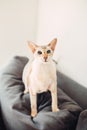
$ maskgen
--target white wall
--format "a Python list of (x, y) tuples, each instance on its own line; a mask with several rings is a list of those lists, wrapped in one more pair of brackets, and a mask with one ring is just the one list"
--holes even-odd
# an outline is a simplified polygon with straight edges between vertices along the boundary
[(28, 55), (28, 48), (26, 42), (26, 40), (36, 41), (41, 44), (47, 43), (55, 37), (59, 38), (58, 39), (58, 43), (54, 56), (55, 59), (58, 60), (58, 69), (78, 82), (84, 85), (85, 86), (87, 86), (87, 0), (0, 0), (0, 66), (2, 66), (11, 56), (16, 55)]
[(85, 0), (39, 0), (39, 4), (38, 15), (39, 15), (38, 20), (37, 41), (41, 44), (49, 42), (52, 38), (57, 37), (58, 39), (58, 43), (54, 57), (56, 59), (58, 59), (58, 69), (73, 79), (85, 86), (87, 86), (87, 1)]
[(26, 41), (29, 40), (35, 40), (36, 38), (37, 20), (37, 14), (38, 4), (38, 0), (0, 0), (0, 66), (2, 66), (11, 56), (16, 55), (28, 55), (28, 51)]

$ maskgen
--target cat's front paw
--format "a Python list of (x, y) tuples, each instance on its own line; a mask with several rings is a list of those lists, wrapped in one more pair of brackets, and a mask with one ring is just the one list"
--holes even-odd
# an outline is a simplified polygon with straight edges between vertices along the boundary
[(31, 112), (31, 116), (34, 117), (37, 115), (37, 111), (36, 110)]
[(57, 108), (56, 112), (61, 111), (59, 110), (61, 109)]

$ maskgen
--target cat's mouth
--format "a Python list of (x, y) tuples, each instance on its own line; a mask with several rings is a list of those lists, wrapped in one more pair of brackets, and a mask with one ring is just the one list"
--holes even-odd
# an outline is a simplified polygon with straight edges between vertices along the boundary
[(41, 62), (45, 63), (49, 62), (49, 58), (41, 58), (41, 60), (40, 58)]
[(48, 58), (46, 57), (43, 58), (44, 62), (48, 62)]
[(42, 59), (42, 63), (43, 62), (45, 63), (49, 61), (46, 59)]
[(48, 62), (45, 58), (44, 62)]

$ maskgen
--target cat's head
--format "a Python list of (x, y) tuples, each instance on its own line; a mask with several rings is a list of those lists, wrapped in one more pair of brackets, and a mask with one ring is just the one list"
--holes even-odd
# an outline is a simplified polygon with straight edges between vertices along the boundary
[(52, 40), (48, 45), (42, 46), (36, 45), (36, 44), (32, 42), (28, 42), (28, 45), (29, 47), (32, 51), (34, 55), (34, 58), (40, 61), (45, 63), (50, 61), (52, 59), (53, 53), (54, 52), (57, 41), (57, 39), (56, 38)]

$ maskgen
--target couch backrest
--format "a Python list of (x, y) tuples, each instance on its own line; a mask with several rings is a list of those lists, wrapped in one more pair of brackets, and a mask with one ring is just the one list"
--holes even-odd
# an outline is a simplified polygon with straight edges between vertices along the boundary
[(57, 81), (58, 79), (58, 86), (69, 96), (80, 105), (83, 109), (87, 109), (87, 88), (79, 84), (65, 75), (63, 73), (57, 72), (58, 77), (57, 75), (58, 78)]

